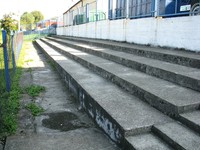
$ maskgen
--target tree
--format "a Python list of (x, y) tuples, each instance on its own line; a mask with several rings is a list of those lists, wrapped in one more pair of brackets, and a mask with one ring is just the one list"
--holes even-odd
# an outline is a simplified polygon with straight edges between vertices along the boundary
[(34, 19), (34, 23), (36, 23), (44, 19), (44, 18), (43, 14), (39, 11), (32, 11), (31, 14), (33, 15)]
[(32, 29), (32, 25), (34, 22), (34, 18), (32, 14), (27, 12), (24, 12), (22, 16), (20, 17), (20, 21), (21, 25), (26, 25), (26, 30), (31, 30)]
[(2, 28), (6, 31), (7, 35), (6, 33), (6, 38), (5, 42), (6, 42), (5, 44), (7, 45), (8, 61), (8, 65), (9, 67), (9, 63), (12, 58), (11, 44), (9, 43), (11, 43), (11, 39), (12, 39), (10, 35), (11, 31), (13, 31), (17, 30), (17, 20), (16, 20), (12, 18), (13, 14), (6, 14), (2, 17), (4, 18), (0, 20), (1, 28)]
[(9, 35), (10, 31), (12, 31), (13, 29), (13, 31), (17, 30), (17, 20), (16, 20), (12, 18), (12, 14), (6, 14), (2, 17), (4, 18), (0, 20), (1, 28), (4, 28), (2, 29), (6, 30), (6, 31)]

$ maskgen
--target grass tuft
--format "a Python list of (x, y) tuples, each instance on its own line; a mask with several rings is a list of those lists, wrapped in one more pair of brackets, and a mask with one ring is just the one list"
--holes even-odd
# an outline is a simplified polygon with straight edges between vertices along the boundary
[(38, 106), (34, 103), (31, 103), (27, 104), (25, 108), (31, 112), (33, 116), (37, 116), (44, 111), (44, 109)]
[(34, 97), (38, 96), (40, 93), (41, 92), (45, 91), (45, 87), (37, 85), (32, 85), (30, 86), (25, 88), (25, 90), (29, 96)]

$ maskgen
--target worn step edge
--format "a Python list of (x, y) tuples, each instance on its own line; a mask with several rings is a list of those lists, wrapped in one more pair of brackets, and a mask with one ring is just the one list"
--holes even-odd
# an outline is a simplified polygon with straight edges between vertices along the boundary
[[(98, 104), (88, 92), (84, 90), (84, 89), (71, 75), (67, 73), (65, 69), (61, 66), (52, 58), (49, 55), (38, 42), (37, 40), (35, 43), (37, 47), (39, 47), (45, 54), (55, 65), (55, 66), (68, 87), (75, 95), (76, 97), (79, 101), (81, 105), (92, 119), (94, 119), (94, 120), (114, 142), (116, 142), (119, 146), (124, 147), (125, 142), (124, 141), (124, 137), (128, 135), (133, 135), (141, 133), (149, 132), (150, 131), (152, 126), (141, 128), (134, 129), (136, 130), (136, 132), (131, 129), (125, 131), (121, 125), (111, 116), (109, 115), (107, 111)], [(100, 112), (102, 117), (98, 120), (97, 120), (92, 112), (94, 112), (95, 108), (99, 114)], [(168, 118), (167, 121), (165, 117), (165, 121), (172, 122), (172, 120)], [(114, 124), (115, 125), (111, 125), (111, 120)], [(104, 117), (108, 114), (108, 118)], [(114, 130), (115, 132), (115, 133), (113, 132)], [(87, 102), (86, 100), (87, 98)]]
[(146, 132), (148, 133), (144, 133), (137, 135), (136, 135), (125, 137), (126, 146), (125, 150), (172, 150), (173, 148), (171, 147), (164, 141), (158, 137), (153, 133), (151, 132)]
[[(46, 56), (54, 65), (62, 79), (66, 84), (66, 85), (76, 98), (77, 99), (78, 99), (81, 106), (88, 114), (92, 119), (95, 119), (93, 113), (92, 115), (92, 110), (96, 110), (101, 113), (102, 118), (99, 120), (102, 121), (102, 122), (98, 122), (97, 120), (93, 120), (99, 125), (100, 128), (104, 130), (104, 131), (113, 141), (117, 143), (121, 146), (123, 145), (122, 143), (123, 139), (122, 138), (124, 134), (124, 131), (122, 127), (117, 122), (117, 121), (108, 115), (108, 113), (93, 99), (75, 79), (69, 74), (68, 73), (63, 67), (59, 65), (59, 63), (54, 60), (44, 49), (37, 40), (36, 42), (34, 43)], [(110, 133), (106, 131), (106, 125), (105, 128), (101, 125), (103, 121), (105, 121), (104, 116), (107, 115), (109, 116), (109, 122), (107, 119), (107, 127), (108, 125), (110, 129), (111, 128), (116, 132), (116, 135), (111, 135), (114, 133)], [(110, 126), (110, 121), (109, 123), (110, 119), (113, 123), (114, 121), (116, 125), (115, 127)], [(86, 99), (87, 99), (87, 101), (83, 101)], [(91, 107), (90, 104), (93, 104)]]
[[(81, 50), (82, 51), (98, 56), (118, 63), (123, 65), (137, 70), (162, 79), (175, 83), (184, 87), (186, 87), (195, 90), (200, 91), (200, 80), (187, 76), (184, 75), (178, 72), (174, 72), (169, 69), (168, 70), (161, 68), (156, 67), (150, 64), (145, 64), (138, 61), (132, 60), (122, 57), (117, 56), (113, 54), (105, 53), (107, 52), (93, 50), (92, 48), (88, 48), (84, 46), (81, 46), (69, 41), (61, 41), (60, 39), (50, 38), (52, 37), (47, 37), (47, 39), (54, 41), (58, 43), (63, 44), (70, 47)], [(160, 63), (159, 60), (158, 63)], [(147, 58), (150, 59), (152, 58)]]
[[(86, 39), (74, 37), (60, 36), (55, 35), (51, 37), (53, 37), (71, 40), (75, 40), (79, 42), (91, 44), (91, 45), (102, 46), (106, 48), (109, 48), (113, 50), (121, 51), (129, 53), (134, 54), (141, 56), (145, 56), (146, 57), (160, 60), (177, 64), (185, 66), (187, 66), (200, 69), (200, 59), (196, 58), (188, 57), (184, 57), (184, 56), (167, 53), (165, 52), (166, 50), (161, 48), (160, 51), (156, 50), (160, 48), (156, 48), (150, 47), (149, 46), (148, 51), (145, 46), (140, 46), (131, 44), (123, 43), (120, 45), (119, 46), (117, 42), (110, 41), (109, 43), (105, 42), (102, 40), (96, 40)], [(192, 52), (182, 51), (178, 50), (179, 51), (181, 55), (182, 52), (187, 53), (189, 54), (187, 55), (194, 55), (196, 54)], [(177, 51), (177, 50), (167, 50), (169, 51), (174, 52), (172, 51)], [(198, 53), (197, 55), (199, 55)]]
[(149, 92), (148, 92), (141, 88), (128, 81), (121, 78), (93, 64), (81, 58), (71, 54), (71, 53), (64, 51), (61, 49), (42, 39), (46, 44), (52, 47), (57, 50), (61, 53), (73, 59), (97, 73), (103, 77), (108, 79), (120, 87), (121, 87), (127, 91), (145, 101), (151, 105), (152, 106), (164, 113), (170, 116), (176, 116), (180, 113), (186, 112), (191, 110), (195, 110), (198, 109), (200, 104), (198, 103), (188, 105), (178, 106), (175, 105)]
[[(200, 124), (195, 121), (197, 120), (191, 120), (183, 115), (186, 115), (184, 114), (180, 114), (177, 119), (181, 122), (189, 127), (193, 130), (199, 133), (200, 135)], [(199, 112), (197, 113), (200, 114), (200, 111), (200, 110), (196, 110)], [(200, 115), (199, 114), (199, 118), (200, 118)], [(190, 113), (189, 111), (188, 113)]]
[[(185, 147), (188, 147), (187, 144), (187, 143), (180, 141), (181, 140), (174, 137), (173, 138), (173, 134), (179, 134), (181, 133), (178, 133), (180, 131), (176, 131), (177, 133), (175, 133), (171, 134), (169, 130), (169, 134), (168, 132), (167, 134), (168, 131), (164, 131), (162, 128), (162, 125), (154, 125), (152, 128), (152, 132), (167, 143), (172, 147), (175, 149), (179, 150), (183, 150), (188, 149)], [(180, 136), (180, 137), (182, 136), (183, 137), (184, 135), (184, 138), (190, 140), (190, 137), (185, 136), (185, 134), (188, 135), (188, 132), (191, 136), (192, 134), (192, 137), (196, 138), (200, 139), (200, 136), (192, 130), (187, 127), (184, 125), (178, 122), (173, 122), (180, 127), (178, 128), (185, 131), (182, 131)], [(198, 143), (198, 147), (200, 148), (200, 143)], [(198, 141), (196, 139), (194, 140)], [(189, 142), (190, 144), (192, 143), (190, 142)], [(190, 148), (191, 146), (191, 145), (189, 146)], [(193, 144), (195, 144), (194, 142)], [(195, 146), (197, 146), (196, 144)]]

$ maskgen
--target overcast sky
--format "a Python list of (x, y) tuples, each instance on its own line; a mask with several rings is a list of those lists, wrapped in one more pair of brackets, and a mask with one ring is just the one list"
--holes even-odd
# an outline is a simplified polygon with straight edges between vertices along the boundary
[(4, 0), (2, 4), (1, 3), (0, 14), (0, 20), (4, 14), (7, 14), (11, 12), (16, 13), (20, 12), (19, 13), (21, 14), (25, 12), (25, 11), (30, 12), (34, 10), (37, 10), (41, 11), (45, 18), (45, 19), (49, 19), (53, 17), (62, 15), (69, 7), (73, 5), (77, 0)]

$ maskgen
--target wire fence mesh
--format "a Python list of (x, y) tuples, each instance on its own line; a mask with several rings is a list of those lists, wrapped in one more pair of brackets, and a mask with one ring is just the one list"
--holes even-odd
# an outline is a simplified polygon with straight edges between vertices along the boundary
[(10, 35), (6, 33), (5, 38), (6, 36), (6, 40), (3, 41), (2, 37), (2, 33), (0, 34), (1, 38), (0, 39), (4, 44), (3, 48), (1, 45), (0, 50), (0, 92), (3, 92), (6, 88), (7, 92), (9, 89), (7, 89), (6, 85), (9, 84), (10, 86), (10, 80), (7, 81), (7, 79), (11, 79), (9, 78), (15, 75), (15, 70), (17, 59), (18, 61), (20, 51), (22, 46), (23, 40), (23, 32), (17, 32), (19, 33), (12, 34)]

